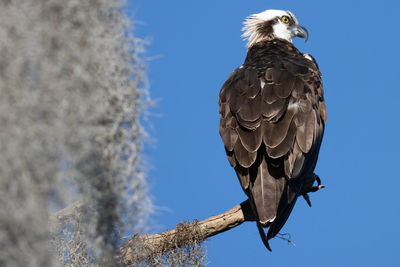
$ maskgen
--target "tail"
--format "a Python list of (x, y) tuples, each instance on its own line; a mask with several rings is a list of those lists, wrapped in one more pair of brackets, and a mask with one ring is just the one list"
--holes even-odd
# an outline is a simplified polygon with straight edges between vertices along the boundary
[(268, 240), (271, 239), (267, 237), (261, 224), (258, 220), (257, 223), (257, 227), (262, 241), (264, 245), (268, 250), (272, 252), (272, 250), (270, 246)]
[(249, 194), (249, 201), (250, 205), (255, 217), (257, 225), (258, 230), (262, 241), (264, 245), (268, 250), (272, 252), (272, 250), (269, 244), (268, 239), (264, 231), (263, 226), (260, 222), (260, 221), (256, 207), (252, 194)]
[[(269, 240), (277, 235), (287, 220), (295, 204), (300, 191), (303, 185), (302, 179), (286, 179), (283, 171), (279, 164), (274, 164), (273, 159), (268, 158), (268, 163), (266, 155), (259, 150), (255, 164), (249, 169), (250, 183), (250, 187), (246, 192), (249, 198), (252, 209), (255, 215), (260, 236), (266, 248), (271, 252), (271, 248), (268, 242)], [(263, 228), (270, 226), (267, 235), (265, 233)]]
[(277, 216), (270, 226), (267, 234), (267, 238), (268, 240), (276, 236), (280, 231), (283, 227), (292, 211), (295, 205), (296, 201), (298, 197), (298, 193), (292, 190), (288, 183), (287, 183), (285, 187), (285, 189), (280, 200), (277, 212)]
[[(266, 235), (264, 230), (265, 224), (263, 225), (260, 220), (257, 214), (257, 227), (262, 241), (265, 247), (270, 251), (272, 250), (269, 244), (269, 240), (275, 237), (279, 232), (282, 228), (286, 222), (294, 207), (298, 196), (298, 193), (292, 190), (292, 189), (286, 181), (276, 212), (276, 216), (270, 224), (268, 232)], [(255, 206), (252, 210), (256, 211)], [(254, 206), (254, 201), (252, 205)]]

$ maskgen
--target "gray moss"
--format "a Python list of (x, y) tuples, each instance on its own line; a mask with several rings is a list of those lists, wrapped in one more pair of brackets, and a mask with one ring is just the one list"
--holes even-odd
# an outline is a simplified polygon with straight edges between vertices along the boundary
[[(146, 174), (141, 155), (145, 133), (141, 122), (148, 103), (143, 62), (139, 59), (143, 49), (143, 41), (131, 36), (132, 30), (118, 0), (65, 0), (1, 0), (0, 5), (0, 248), (0, 266), (55, 266), (60, 263), (67, 266), (84, 266), (96, 263), (107, 265), (113, 264), (113, 256), (128, 225), (130, 231), (141, 231), (146, 223), (146, 216), (151, 209), (151, 204), (147, 190)], [(76, 201), (83, 203), (77, 215), (52, 227), (48, 227), (48, 215)]]

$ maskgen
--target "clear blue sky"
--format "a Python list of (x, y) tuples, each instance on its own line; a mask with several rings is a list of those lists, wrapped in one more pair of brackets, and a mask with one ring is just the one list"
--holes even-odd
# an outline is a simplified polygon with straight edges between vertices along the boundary
[(322, 72), (328, 113), (327, 127), (316, 171), (327, 188), (311, 195), (313, 207), (309, 208), (303, 199), (299, 200), (282, 232), (289, 233), (296, 246), (288, 245), (284, 240), (276, 239), (271, 241), (273, 252), (268, 252), (260, 240), (255, 224), (248, 222), (232, 230), (211, 238), (207, 241), (209, 266), (397, 266), (400, 244), (399, 173), (399, 125), (400, 71), (398, 2), (392, 1), (222, 1), (170, 1), (139, 0), (128, 3), (129, 12), (144, 24), (137, 25), (136, 34), (153, 40), (148, 48), (147, 57), (162, 56), (148, 63), (152, 97), (161, 100), (152, 112), (161, 116), (152, 118), (154, 129), (150, 131), (156, 142), (148, 151), (153, 168), (150, 173), (154, 202), (159, 208), (152, 220), (156, 223), (153, 232), (172, 228), (182, 220), (204, 219), (223, 212), (246, 199), (233, 170), (228, 163), (218, 131), (219, 116), (217, 100), (221, 86), (231, 72), (242, 63), (246, 55), (245, 43), (240, 38), (243, 19), (250, 14), (269, 9), (291, 10), (311, 35), (307, 44), (301, 38), (293, 42), (303, 52), (311, 53), (316, 59)]

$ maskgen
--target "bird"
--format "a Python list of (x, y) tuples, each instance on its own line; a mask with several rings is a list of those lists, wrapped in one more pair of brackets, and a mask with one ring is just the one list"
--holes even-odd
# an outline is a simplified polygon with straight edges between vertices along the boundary
[[(327, 119), (327, 114), (320, 70), (314, 58), (310, 54), (300, 52), (293, 44), (292, 40), (297, 37), (308, 39), (308, 30), (299, 24), (294, 14), (288, 11), (270, 9), (247, 17), (244, 21), (242, 37), (247, 41), (247, 55), (243, 64), (233, 71), (223, 85), (219, 94), (219, 105), (220, 119), (219, 130), (230, 165), (234, 168), (242, 188), (247, 196), (256, 221), (260, 236), (266, 248), (272, 251), (268, 241), (278, 234), (286, 222), (299, 196), (303, 196), (311, 207), (311, 203), (307, 193), (316, 191), (324, 187), (318, 175), (314, 173)], [(269, 228), (266, 235), (264, 229)], [(316, 181), (318, 186), (312, 186)]]

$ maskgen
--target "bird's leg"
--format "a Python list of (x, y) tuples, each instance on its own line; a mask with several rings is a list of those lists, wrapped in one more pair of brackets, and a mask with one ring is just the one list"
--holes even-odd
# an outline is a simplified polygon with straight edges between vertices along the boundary
[[(314, 173), (313, 176), (308, 179), (307, 178), (305, 183), (306, 185), (301, 192), (301, 194), (309, 206), (311, 207), (311, 202), (308, 193), (313, 192), (315, 192), (325, 187), (325, 186), (321, 184), (321, 180), (319, 176)], [(316, 180), (317, 182), (317, 186), (313, 186), (313, 185)]]
[(313, 186), (309, 188), (305, 191), (305, 193), (314, 192), (315, 192), (325, 187), (325, 186), (321, 184), (321, 180), (319, 176), (315, 174), (314, 173), (315, 177), (315, 181), (317, 181), (317, 186)]

